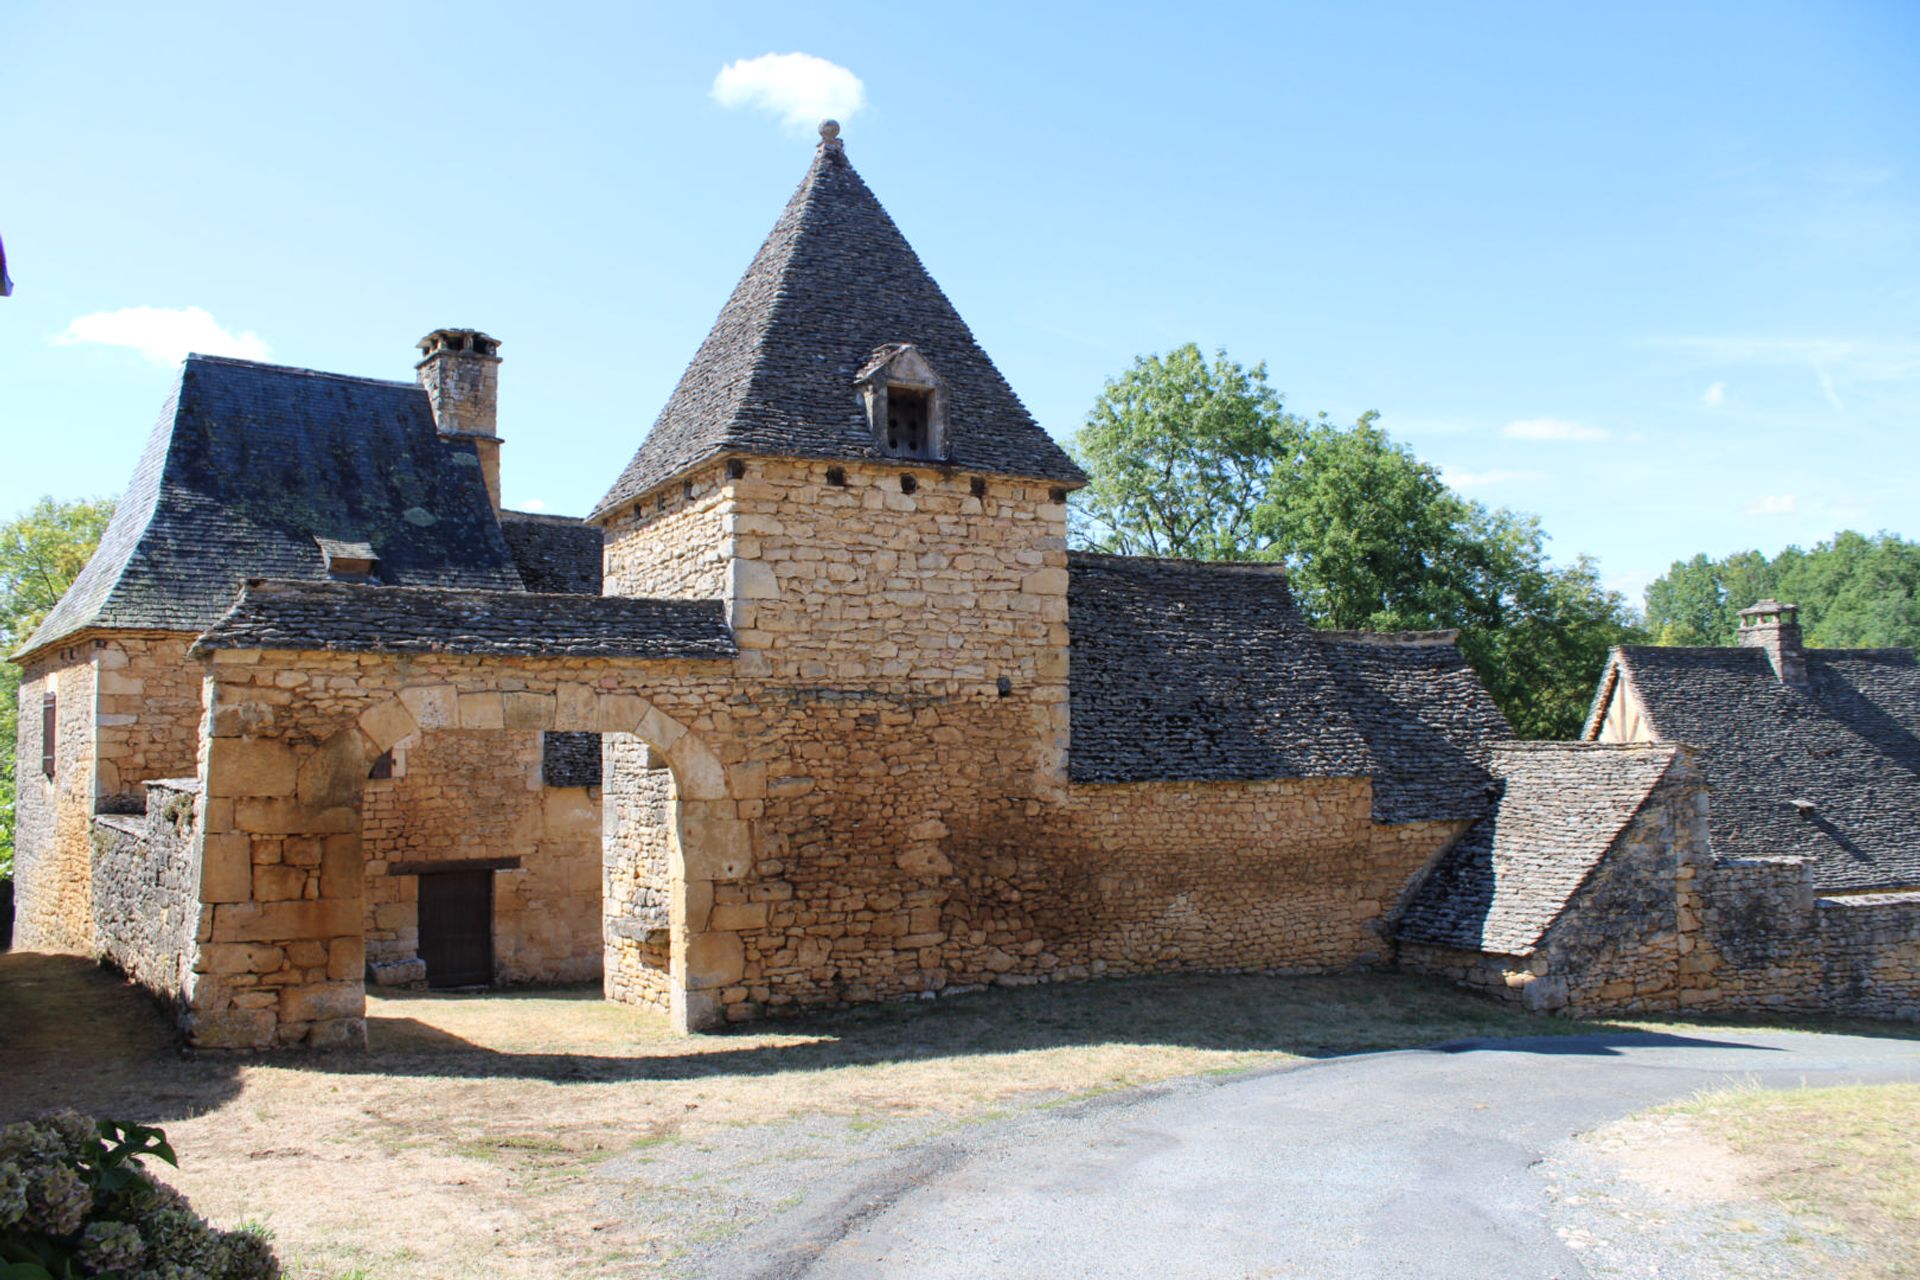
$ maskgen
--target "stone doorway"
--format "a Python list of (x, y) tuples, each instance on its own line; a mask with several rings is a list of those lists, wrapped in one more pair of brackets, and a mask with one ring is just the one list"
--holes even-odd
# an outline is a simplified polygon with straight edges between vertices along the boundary
[(418, 955), (425, 968), (425, 980), (430, 989), (490, 987), (495, 981), (494, 932), (494, 873), (491, 869), (433, 871), (418, 877)]

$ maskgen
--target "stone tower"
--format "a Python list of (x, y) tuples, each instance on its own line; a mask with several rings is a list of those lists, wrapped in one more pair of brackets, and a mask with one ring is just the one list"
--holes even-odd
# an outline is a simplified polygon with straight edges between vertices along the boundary
[[(727, 737), (755, 757), (726, 764), (765, 774), (764, 798), (752, 802), (756, 846), (723, 866), (685, 868), (690, 929), (697, 934), (716, 912), (748, 924), (742, 946), (710, 958), (723, 1001), (752, 1006), (770, 979), (789, 992), (816, 973), (825, 998), (879, 996), (940, 987), (942, 949), (971, 914), (951, 891), (954, 879), (980, 875), (1015, 844), (1017, 821), (1064, 793), (1067, 722), (1066, 492), (1085, 478), (1028, 414), (848, 160), (830, 122), (812, 164), (645, 441), (591, 518), (605, 527), (608, 595), (724, 598), (741, 651)], [(872, 931), (821, 939), (800, 927), (753, 936), (774, 901), (787, 921), (853, 895), (876, 905)], [(621, 857), (623, 793), (644, 791), (643, 758), (608, 750), (609, 860)], [(688, 970), (698, 987), (702, 956)]]

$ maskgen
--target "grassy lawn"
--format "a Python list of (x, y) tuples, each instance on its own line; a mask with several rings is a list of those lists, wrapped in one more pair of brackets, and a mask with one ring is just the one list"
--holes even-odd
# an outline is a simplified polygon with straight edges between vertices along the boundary
[(857, 1178), (864, 1161), (916, 1147), (957, 1126), (1173, 1077), (1241, 1071), (1338, 1053), (1421, 1046), (1461, 1038), (1590, 1032), (1615, 1026), (1532, 1016), (1442, 985), (1395, 974), (1339, 977), (1191, 976), (1034, 987), (828, 1013), (711, 1036), (676, 1038), (659, 1016), (603, 1002), (594, 989), (371, 997), (368, 1054), (249, 1057), (183, 1054), (160, 1012), (120, 980), (74, 958), (0, 954), (0, 1123), (66, 1104), (101, 1115), (165, 1125), (183, 1159), (176, 1183), (217, 1223), (256, 1222), (272, 1232), (295, 1278), (672, 1275), (684, 1269), (689, 1251), (786, 1210), (804, 1187)]
[(1780, 1091), (1741, 1089), (1717, 1092), (1667, 1110), (1728, 1145), (1744, 1164), (1743, 1179), (1750, 1194), (1765, 1197), (1808, 1221), (1815, 1230), (1836, 1233), (1853, 1246), (1859, 1276), (1920, 1278), (1920, 1084), (1893, 1084)]

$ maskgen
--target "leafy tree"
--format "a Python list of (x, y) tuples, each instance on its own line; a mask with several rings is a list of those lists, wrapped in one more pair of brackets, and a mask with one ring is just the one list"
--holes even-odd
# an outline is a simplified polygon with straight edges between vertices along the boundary
[(1808, 550), (1790, 546), (1770, 560), (1757, 550), (1742, 551), (1716, 561), (1702, 554), (1675, 564), (1647, 590), (1647, 626), (1657, 643), (1679, 645), (1729, 645), (1737, 642), (1738, 612), (1767, 596), (1797, 604), (1808, 643), (1820, 647), (1920, 647), (1920, 545), (1885, 531), (1872, 537), (1846, 530)]
[(1247, 371), (1219, 351), (1210, 365), (1190, 344), (1163, 357), (1145, 356), (1107, 387), (1072, 446), (1091, 483), (1080, 493), (1071, 535), (1083, 547), (1119, 553), (1285, 561), (1301, 609), (1316, 627), (1390, 630), (1459, 627), (1464, 651), (1517, 731), (1528, 737), (1569, 736), (1579, 729), (1608, 647), (1637, 636), (1623, 598), (1603, 588), (1591, 559), (1553, 566), (1536, 519), (1470, 502), (1449, 489), (1436, 469), (1390, 438), (1370, 412), (1350, 426), (1288, 414), (1259, 364)]
[[(91, 557), (115, 506), (110, 500), (63, 502), (45, 497), (0, 528), (0, 643), (9, 657), (27, 640)], [(0, 662), (0, 878), (10, 877), (13, 853), (16, 743), (19, 669), (10, 662)]]

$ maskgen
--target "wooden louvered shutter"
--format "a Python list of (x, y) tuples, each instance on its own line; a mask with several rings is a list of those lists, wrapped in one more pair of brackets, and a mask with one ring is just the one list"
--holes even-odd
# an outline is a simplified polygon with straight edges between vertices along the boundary
[(43, 698), (41, 767), (45, 777), (54, 778), (56, 770), (57, 727), (58, 721), (56, 696), (49, 694)]

